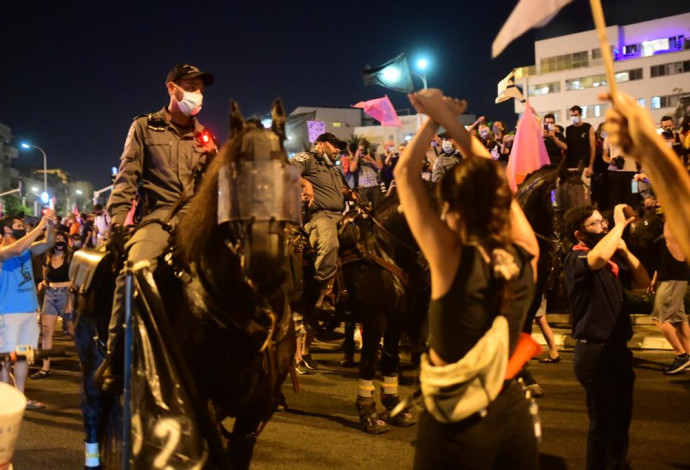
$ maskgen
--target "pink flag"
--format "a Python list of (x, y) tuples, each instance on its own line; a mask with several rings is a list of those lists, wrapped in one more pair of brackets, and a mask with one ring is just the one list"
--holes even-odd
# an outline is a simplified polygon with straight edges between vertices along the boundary
[(390, 100), (387, 95), (382, 98), (375, 99), (367, 101), (361, 101), (351, 107), (363, 109), (365, 113), (377, 120), (384, 126), (402, 127), (402, 123), (398, 117)]
[(80, 214), (78, 207), (79, 206), (75, 203), (73, 207), (73, 213), (77, 216), (81, 215)]
[(540, 125), (528, 101), (523, 115), (519, 123), (506, 171), (508, 182), (513, 192), (517, 191), (517, 185), (523, 182), (527, 174), (537, 170), (550, 162), (544, 142)]

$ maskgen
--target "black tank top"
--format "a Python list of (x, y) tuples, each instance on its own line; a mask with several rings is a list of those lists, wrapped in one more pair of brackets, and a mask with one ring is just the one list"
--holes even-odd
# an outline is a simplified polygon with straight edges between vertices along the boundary
[(589, 133), (592, 126), (588, 123), (584, 123), (580, 126), (570, 125), (566, 130), (566, 142), (568, 147), (566, 153), (567, 164), (568, 168), (577, 168), (580, 161), (584, 161), (587, 166), (589, 164), (590, 156), (590, 148)]
[(47, 266), (46, 275), (46, 281), (50, 283), (55, 283), (66, 282), (70, 281), (68, 273), (69, 269), (69, 262), (66, 254), (65, 253), (63, 264), (57, 268), (53, 267), (50, 260), (50, 256), (47, 257), (46, 266)]
[(672, 256), (665, 243), (662, 243), (662, 248), (661, 259), (657, 275), (657, 282), (678, 280), (676, 281), (687, 281), (689, 273), (688, 267), (684, 261), (678, 261)]
[[(463, 357), (490, 328), (494, 319), (500, 312), (504, 284), (493, 278), (490, 271), (491, 267), (484, 259), (476, 246), (467, 245), (462, 248), (461, 259), (454, 280), (448, 292), (442, 298), (431, 300), (429, 308), (429, 325), (430, 335), (429, 344), (444, 362), (451, 363), (456, 362)], [(533, 274), (530, 263), (532, 256), (519, 246), (514, 245), (507, 250), (515, 257), (520, 272), (517, 277), (509, 281), (506, 292), (510, 299), (510, 305), (506, 317), (509, 323), (510, 343), (510, 355), (514, 351), (527, 313), (534, 295), (534, 287)]]

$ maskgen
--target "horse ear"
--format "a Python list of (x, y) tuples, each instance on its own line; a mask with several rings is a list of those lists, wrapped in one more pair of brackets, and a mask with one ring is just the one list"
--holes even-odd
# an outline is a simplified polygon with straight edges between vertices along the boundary
[(562, 181), (564, 181), (567, 177), (568, 173), (568, 169), (567, 162), (565, 158), (563, 158), (559, 164), (557, 168), (557, 170), (558, 178)]
[(286, 136), (285, 131), (286, 121), (286, 117), (284, 109), (281, 98), (277, 98), (273, 103), (272, 108), (272, 130), (280, 137), (281, 143), (285, 140)]
[(229, 137), (233, 137), (237, 134), (243, 129), (245, 122), (238, 105), (237, 102), (231, 99), (230, 103), (231, 107), (229, 127), (230, 133)]

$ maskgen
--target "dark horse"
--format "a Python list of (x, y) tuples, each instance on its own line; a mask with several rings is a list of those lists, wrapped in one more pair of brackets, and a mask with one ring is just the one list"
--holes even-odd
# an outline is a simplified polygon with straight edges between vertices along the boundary
[[(285, 116), (280, 100), (273, 105), (273, 128), (265, 130), (258, 120), (244, 121), (236, 104), (232, 102), (231, 135), (206, 172), (201, 187), (188, 204), (185, 216), (173, 232), (171, 249), (153, 274), (135, 277), (135, 305), (144, 321), (134, 322), (135, 333), (145, 324), (150, 338), (151, 351), (135, 350), (133, 381), (153, 377), (141, 387), (132, 387), (133, 428), (142, 438), (133, 433), (133, 455), (142, 454), (142, 440), (158, 438), (148, 449), (155, 456), (155, 467), (192, 468), (180, 440), (187, 434), (203, 435), (208, 447), (197, 460), (207, 468), (248, 468), (257, 437), (281, 401), (281, 386), (292, 365), (295, 343), (290, 311), (284, 288), (285, 234), (288, 226), (299, 222), (299, 182), (283, 151)], [(172, 417), (185, 425), (169, 427), (166, 414), (175, 404), (179, 388), (186, 388), (195, 413), (192, 419)], [(159, 360), (158, 347), (179, 351), (172, 361)], [(166, 379), (167, 368), (172, 365), (180, 368), (180, 383)], [(222, 424), (227, 417), (235, 417), (231, 433)], [(227, 441), (227, 455), (217, 452), (222, 439)], [(148, 434), (134, 425), (149, 424)], [(147, 395), (139, 390), (147, 386), (152, 391)]]
[[(396, 384), (399, 371), (399, 343), (403, 332), (419, 331), (429, 293), (428, 274), (425, 263), (401, 213), (397, 197), (391, 196), (381, 200), (375, 214), (366, 204), (359, 204), (344, 216), (339, 225), (339, 253), (340, 273), (336, 276), (342, 278), (348, 299), (336, 305), (337, 319), (346, 318), (352, 325), (355, 321), (362, 323), (362, 346), (359, 373), (360, 380), (369, 381), (374, 379), (378, 362), (384, 381), (395, 377)], [(398, 398), (386, 396), (382, 387), (382, 402), (386, 410), (378, 414), (375, 401), (358, 398), (356, 404), (362, 428), (365, 432), (376, 434), (389, 430), (388, 424), (407, 427), (416, 421), (408, 411), (391, 419), (388, 412), (398, 404)], [(294, 304), (295, 310), (306, 313), (307, 317), (313, 313), (312, 304), (319, 287), (311, 278), (310, 265), (305, 270), (305, 292), (303, 298)], [(346, 328), (345, 350), (347, 360), (354, 352), (352, 332)], [(380, 361), (378, 360), (379, 344), (383, 337)]]
[(562, 264), (567, 251), (563, 229), (563, 215), (570, 208), (591, 204), (589, 189), (581, 179), (582, 169), (570, 170), (566, 167), (565, 160), (557, 167), (548, 165), (528, 175), (515, 194), (515, 198), (522, 208), (538, 239), (540, 254), (538, 265), (538, 277), (534, 300), (527, 317), (526, 326), (531, 330), (531, 324), (540, 305), (542, 296), (545, 295), (555, 301), (563, 296), (562, 275)]

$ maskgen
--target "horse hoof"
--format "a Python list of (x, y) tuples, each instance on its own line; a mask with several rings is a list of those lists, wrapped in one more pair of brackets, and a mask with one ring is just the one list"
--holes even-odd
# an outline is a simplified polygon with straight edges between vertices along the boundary
[(372, 412), (372, 414), (365, 416), (360, 417), (361, 428), (365, 432), (369, 434), (381, 434), (389, 431), (390, 427), (386, 422), (379, 418), (378, 414)]
[(393, 417), (389, 416), (392, 410), (393, 409), (382, 412), (379, 416), (380, 419), (385, 422), (398, 427), (408, 427), (413, 425), (418, 421), (409, 409), (405, 408)]

